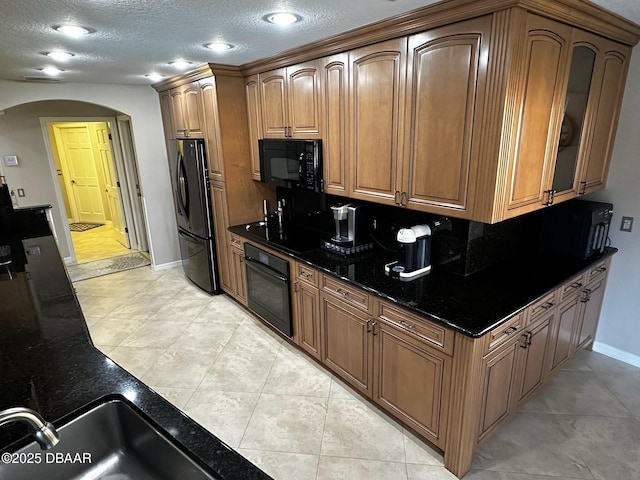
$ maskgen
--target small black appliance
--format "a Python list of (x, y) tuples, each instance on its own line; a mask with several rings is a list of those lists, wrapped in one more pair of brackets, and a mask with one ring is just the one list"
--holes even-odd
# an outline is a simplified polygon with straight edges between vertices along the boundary
[(545, 210), (543, 241), (543, 251), (565, 254), (582, 258), (587, 258), (593, 255), (603, 252), (607, 245), (610, 225), (613, 214), (613, 205), (608, 203), (589, 201), (571, 200)]
[(304, 189), (318, 193), (323, 192), (323, 184), (322, 173), (323, 169), (322, 156), (322, 144), (320, 140), (270, 139), (260, 139), (259, 144), (261, 182), (274, 184), (279, 187)]

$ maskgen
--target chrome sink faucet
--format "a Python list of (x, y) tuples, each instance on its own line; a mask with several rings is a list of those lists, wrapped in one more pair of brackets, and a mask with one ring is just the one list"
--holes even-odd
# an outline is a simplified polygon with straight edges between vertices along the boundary
[(27, 423), (33, 431), (33, 436), (42, 449), (49, 449), (59, 442), (59, 435), (55, 428), (51, 423), (47, 422), (35, 411), (24, 407), (7, 408), (0, 412), (0, 426), (10, 423), (17, 422)]

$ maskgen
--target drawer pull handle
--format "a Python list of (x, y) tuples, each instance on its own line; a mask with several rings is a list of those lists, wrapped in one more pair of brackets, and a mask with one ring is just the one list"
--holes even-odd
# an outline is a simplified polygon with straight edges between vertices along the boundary
[(601, 267), (596, 270), (596, 273), (601, 273), (606, 271), (607, 269), (606, 265)]
[(553, 307), (554, 305), (554, 303), (549, 301), (547, 302), (546, 302), (542, 305), (539, 307), (545, 310), (547, 310)]
[(371, 324), (373, 320), (374, 319), (371, 318), (367, 319), (365, 323), (366, 323), (366, 332), (369, 333), (372, 331)]
[(515, 326), (512, 326), (502, 332), (504, 333), (502, 334), (506, 335), (510, 335), (519, 329)]
[(404, 320), (400, 320), (400, 324), (406, 328), (411, 329), (415, 328), (414, 327), (414, 325), (410, 324)]
[(336, 291), (336, 292), (344, 297), (346, 297), (348, 296), (348, 292), (340, 288), (339, 287)]
[(580, 282), (576, 282), (570, 285), (570, 287), (574, 289), (577, 289), (583, 286), (584, 285)]

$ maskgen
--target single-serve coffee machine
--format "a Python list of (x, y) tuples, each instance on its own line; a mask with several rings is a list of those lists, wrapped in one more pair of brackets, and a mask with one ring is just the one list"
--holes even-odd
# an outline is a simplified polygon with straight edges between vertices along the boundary
[(431, 236), (432, 230), (430, 226), (426, 224), (422, 224), (407, 228), (401, 228), (397, 233), (397, 240), (400, 245), (400, 260), (385, 265), (385, 274), (398, 278), (403, 281), (408, 281), (426, 275), (431, 269), (430, 259), (431, 253)]
[(363, 207), (359, 205), (345, 204), (339, 204), (330, 207), (332, 212), (335, 226), (335, 234), (328, 240), (324, 240), (321, 245), (324, 249), (338, 253), (342, 255), (349, 255), (369, 250), (373, 248), (373, 243), (367, 242), (368, 238), (367, 231), (367, 224)]

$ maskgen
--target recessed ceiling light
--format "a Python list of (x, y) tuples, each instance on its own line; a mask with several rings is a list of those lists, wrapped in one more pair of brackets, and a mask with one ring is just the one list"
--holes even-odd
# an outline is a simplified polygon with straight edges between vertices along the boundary
[(41, 71), (47, 75), (52, 76), (56, 76), (63, 72), (63, 70), (56, 68), (58, 67), (52, 66), (47, 66), (49, 67), (42, 68)]
[(74, 54), (68, 52), (62, 51), (52, 51), (45, 54), (47, 55), (47, 56), (56, 60), (62, 60), (60, 61), (66, 60), (74, 56)]
[(266, 21), (279, 25), (288, 25), (297, 22), (301, 20), (300, 16), (292, 13), (282, 12), (275, 13), (269, 14), (263, 17)]
[(56, 30), (66, 35), (75, 37), (79, 37), (85, 35), (89, 33), (89, 29), (76, 25), (63, 25), (55, 28)]
[(192, 62), (187, 61), (180, 59), (167, 63), (170, 65), (178, 69), (185, 69), (192, 65)]
[(231, 49), (234, 47), (232, 45), (224, 42), (211, 42), (213, 43), (205, 44), (206, 48), (210, 49), (216, 52), (223, 52), (227, 50)]
[(144, 76), (154, 82), (162, 80), (164, 77), (165, 76), (158, 73), (153, 72)]

